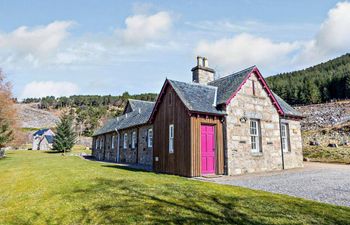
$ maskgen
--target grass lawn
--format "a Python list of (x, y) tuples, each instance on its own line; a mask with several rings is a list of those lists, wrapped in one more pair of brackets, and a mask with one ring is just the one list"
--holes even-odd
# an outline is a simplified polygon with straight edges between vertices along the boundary
[(338, 163), (345, 163), (350, 164), (350, 147), (339, 146), (338, 148), (333, 148), (321, 146), (306, 146), (303, 148), (303, 152), (304, 158), (308, 158), (311, 161), (323, 162)]
[(242, 188), (202, 182), (175, 176), (157, 174), (122, 168), (111, 164), (87, 161), (75, 156), (66, 156), (38, 151), (9, 151), (6, 158), (0, 160), (0, 224), (133, 224), (162, 223), (173, 224), (316, 224), (350, 224), (350, 208), (334, 206), (301, 199)]

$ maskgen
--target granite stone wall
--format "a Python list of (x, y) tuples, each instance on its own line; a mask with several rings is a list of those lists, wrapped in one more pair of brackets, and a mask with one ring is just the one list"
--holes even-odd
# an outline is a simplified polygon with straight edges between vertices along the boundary
[(286, 119), (281, 119), (281, 122), (286, 123), (288, 123), (290, 140), (289, 145), (290, 148), (288, 152), (284, 152), (284, 163), (285, 169), (294, 168), (303, 166), (303, 158), (302, 145), (301, 126), (300, 121), (296, 120)]
[[(228, 175), (277, 170), (282, 169), (282, 159), (280, 133), (280, 117), (277, 111), (267, 93), (263, 88), (256, 75), (252, 75), (242, 87), (234, 98), (227, 107), (227, 151), (227, 165)], [(261, 152), (254, 154), (251, 150), (250, 119), (255, 119), (259, 121), (261, 133), (260, 140)], [(298, 155), (301, 150), (299, 144), (295, 144), (294, 148), (297, 154), (292, 153), (290, 157), (285, 158), (291, 162), (285, 163), (289, 168), (302, 165), (302, 159), (293, 155)], [(293, 141), (300, 141), (301, 146), (300, 123), (298, 122), (292, 121), (291, 128), (298, 129), (298, 123), (299, 123), (299, 130), (295, 135), (293, 132)]]
[(151, 125), (148, 126), (144, 126), (139, 128), (138, 141), (139, 141), (138, 148), (138, 153), (139, 151), (138, 158), (138, 163), (144, 165), (152, 165), (153, 163), (153, 148), (147, 146), (147, 133), (148, 129), (150, 129), (154, 127)]

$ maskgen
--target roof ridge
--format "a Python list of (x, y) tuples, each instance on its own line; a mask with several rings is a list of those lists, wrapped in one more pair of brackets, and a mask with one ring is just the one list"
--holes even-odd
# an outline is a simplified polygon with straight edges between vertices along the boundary
[(215, 90), (216, 87), (211, 85), (203, 84), (186, 82), (174, 80), (168, 79), (169, 81), (173, 81), (186, 84), (191, 85), (205, 87), (214, 88)]
[(256, 65), (252, 65), (254, 66), (251, 66), (247, 68), (241, 70), (227, 75), (214, 80), (208, 83), (209, 84), (217, 81), (228, 77), (230, 76), (237, 75), (237, 74), (247, 70), (251, 70), (256, 67)]
[(129, 98), (128, 101), (139, 101), (149, 103), (156, 103), (154, 101), (150, 101), (135, 99)]

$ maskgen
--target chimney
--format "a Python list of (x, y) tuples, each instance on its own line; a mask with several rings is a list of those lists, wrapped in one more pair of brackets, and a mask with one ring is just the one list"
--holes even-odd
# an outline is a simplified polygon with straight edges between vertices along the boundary
[(199, 56), (197, 56), (197, 66), (196, 66), (191, 70), (192, 72), (192, 82), (202, 84), (206, 84), (214, 80), (214, 76), (215, 72), (214, 70), (208, 67), (208, 62), (207, 58)]

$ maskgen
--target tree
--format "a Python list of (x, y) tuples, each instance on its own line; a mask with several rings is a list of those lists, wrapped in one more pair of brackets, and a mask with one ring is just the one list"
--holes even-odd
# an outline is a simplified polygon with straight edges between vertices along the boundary
[(14, 103), (12, 99), (11, 86), (9, 83), (5, 82), (5, 76), (0, 69), (0, 148), (4, 147), (9, 144), (16, 139), (16, 134), (15, 130), (17, 130), (16, 115), (16, 111), (14, 107)]
[(57, 151), (63, 152), (70, 151), (76, 142), (77, 135), (76, 134), (73, 127), (73, 118), (71, 115), (67, 114), (63, 114), (60, 119), (60, 121), (57, 125), (57, 130), (55, 138), (54, 137), (53, 149)]

